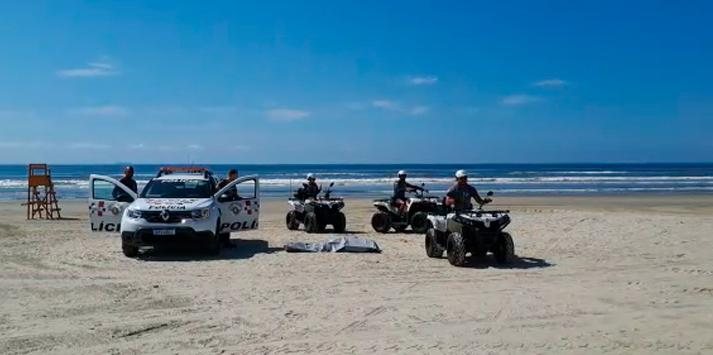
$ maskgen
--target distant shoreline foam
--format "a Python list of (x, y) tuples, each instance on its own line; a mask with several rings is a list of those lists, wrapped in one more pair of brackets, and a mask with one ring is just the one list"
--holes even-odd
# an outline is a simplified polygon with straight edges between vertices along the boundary
[[(514, 195), (567, 195), (610, 194), (713, 193), (713, 164), (571, 164), (435, 165), (403, 165), (409, 172), (409, 182), (416, 184), (424, 183), (432, 193), (441, 195), (453, 182), (452, 173), (454, 169), (462, 167), (469, 170), (472, 183), (480, 190), (492, 190), (499, 194)], [(268, 197), (287, 196), (300, 185), (307, 172), (315, 172), (322, 184), (335, 181), (335, 193), (345, 196), (364, 197), (384, 196), (391, 194), (395, 165), (256, 165), (238, 166), (241, 175), (256, 174), (260, 176), (262, 195)], [(89, 194), (89, 174), (100, 174), (118, 177), (122, 167), (118, 165), (62, 165), (53, 167), (52, 172), (58, 195), (63, 199), (86, 199)], [(0, 165), (0, 200), (20, 200), (26, 198), (26, 166), (14, 166)], [(140, 187), (148, 182), (160, 165), (136, 165), (136, 178)], [(216, 165), (208, 167), (219, 174), (228, 170), (233, 165)]]

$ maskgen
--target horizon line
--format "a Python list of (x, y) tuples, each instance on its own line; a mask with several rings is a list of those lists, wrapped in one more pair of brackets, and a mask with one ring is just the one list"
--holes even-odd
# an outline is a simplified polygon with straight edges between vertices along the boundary
[(464, 165), (571, 165), (575, 164), (590, 165), (642, 165), (665, 164), (672, 164), (689, 165), (694, 164), (713, 165), (713, 161), (659, 161), (637, 162), (618, 161), (606, 162), (576, 162), (571, 162), (472, 162), (468, 163), (464, 162), (424, 163), (401, 162), (395, 163), (320, 163), (279, 163), (275, 162), (263, 163), (227, 163), (223, 162), (186, 163), (164, 162), (160, 163), (152, 162), (143, 162), (139, 163), (125, 162), (99, 163), (52, 163), (48, 162), (36, 163), (0, 163), (0, 166), (26, 166), (30, 164), (41, 164), (65, 166), (71, 165), (80, 166), (103, 165), (161, 165), (184, 166), (215, 165), (261, 165), (265, 166), (270, 165), (296, 166), (315, 165), (349, 165), (353, 166), (368, 165), (457, 165), (461, 164)]

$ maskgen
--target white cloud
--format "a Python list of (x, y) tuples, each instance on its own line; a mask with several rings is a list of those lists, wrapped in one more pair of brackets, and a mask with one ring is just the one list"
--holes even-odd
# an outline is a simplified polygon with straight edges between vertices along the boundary
[(77, 142), (69, 144), (69, 148), (74, 149), (96, 150), (102, 150), (111, 148), (111, 146), (106, 144), (87, 142)]
[(139, 143), (137, 144), (132, 144), (128, 145), (128, 149), (135, 150), (141, 150), (146, 149), (146, 147), (143, 143)]
[(86, 116), (126, 116), (130, 111), (126, 108), (121, 106), (111, 105), (103, 105), (105, 106), (100, 106), (82, 107), (69, 110), (69, 113), (72, 114)]
[(514, 94), (516, 95), (511, 95), (503, 97), (500, 101), (501, 104), (507, 106), (520, 106), (529, 104), (541, 101), (540, 97), (530, 95), (522, 94)]
[(187, 149), (190, 150), (198, 151), (206, 149), (201, 145), (197, 144), (191, 144), (186, 146)]
[(553, 88), (566, 86), (568, 84), (566, 81), (556, 78), (552, 78), (554, 79), (548, 79), (542, 80), (532, 83), (533, 86), (545, 88)]
[(432, 85), (437, 83), (438, 81), (438, 76), (429, 75), (427, 76), (411, 76), (407, 78), (407, 83), (410, 85), (419, 86)]
[(63, 69), (56, 72), (57, 76), (64, 78), (80, 78), (103, 77), (117, 75), (120, 73), (115, 66), (104, 59), (103, 61), (92, 62), (88, 63), (85, 67), (77, 68)]
[(265, 111), (266, 116), (272, 121), (279, 122), (291, 122), (301, 120), (310, 116), (310, 113), (306, 111), (296, 109), (282, 108), (277, 108)]
[(409, 109), (409, 113), (412, 115), (421, 115), (426, 113), (429, 111), (429, 107), (425, 106), (416, 106)]
[(425, 114), (429, 111), (429, 107), (421, 105), (409, 106), (404, 106), (398, 102), (384, 99), (374, 100), (371, 103), (372, 107), (383, 110), (388, 111), (409, 115), (416, 116)]
[(378, 108), (388, 110), (397, 110), (401, 107), (396, 102), (388, 100), (382, 100), (384, 99), (380, 100), (376, 100), (372, 101), (372, 106)]

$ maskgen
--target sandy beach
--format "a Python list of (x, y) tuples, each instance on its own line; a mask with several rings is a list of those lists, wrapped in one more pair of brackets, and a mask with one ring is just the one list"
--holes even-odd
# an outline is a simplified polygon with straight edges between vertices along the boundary
[(509, 228), (515, 240), (518, 261), (511, 268), (500, 268), (491, 263), (455, 268), (444, 259), (427, 259), (421, 234), (374, 234), (368, 222), (373, 211), (369, 200), (347, 200), (348, 231), (376, 240), (384, 251), (380, 254), (289, 254), (280, 249), (288, 241), (317, 241), (331, 236), (287, 231), (284, 225), (285, 201), (264, 201), (260, 230), (232, 235), (238, 249), (224, 250), (218, 259), (201, 254), (157, 252), (133, 260), (122, 256), (117, 235), (90, 233), (84, 201), (61, 202), (66, 221), (27, 221), (18, 201), (0, 203), (0, 354), (51, 353), (395, 353), (637, 353), (713, 353), (713, 196), (653, 196), (649, 197), (605, 197), (499, 198), (494, 206), (512, 209), (513, 224)]

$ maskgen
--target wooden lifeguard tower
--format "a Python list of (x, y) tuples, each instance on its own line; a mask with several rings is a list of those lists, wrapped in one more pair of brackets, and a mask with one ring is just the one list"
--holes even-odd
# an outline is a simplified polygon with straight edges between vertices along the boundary
[(60, 219), (61, 217), (55, 190), (51, 177), (51, 173), (47, 164), (29, 164), (28, 169), (28, 179), (27, 202), (22, 204), (27, 206), (27, 219)]

